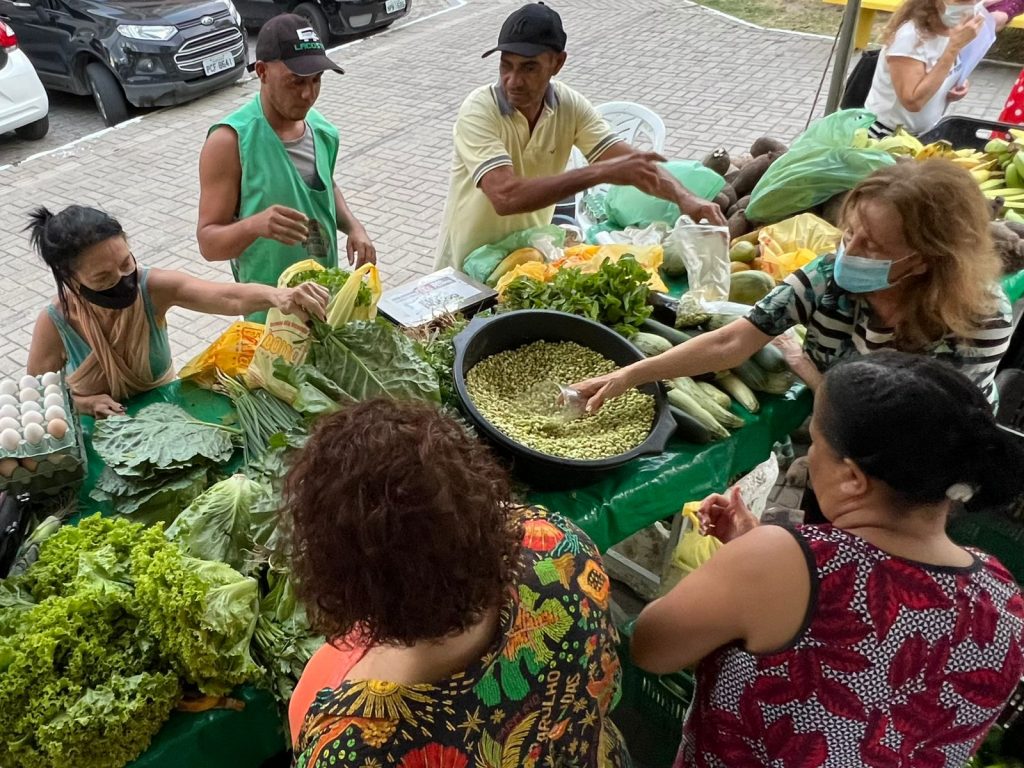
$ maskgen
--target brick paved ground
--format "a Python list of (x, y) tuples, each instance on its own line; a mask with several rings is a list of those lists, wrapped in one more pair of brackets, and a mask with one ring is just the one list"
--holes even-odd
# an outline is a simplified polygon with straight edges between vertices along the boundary
[[(559, 0), (568, 33), (570, 58), (562, 77), (596, 102), (633, 99), (660, 112), (667, 126), (667, 153), (679, 157), (697, 156), (719, 145), (740, 148), (766, 132), (790, 139), (803, 129), (831, 47), (831, 40), (756, 29), (682, 0)], [(337, 178), (348, 199), (376, 241), (386, 284), (394, 286), (429, 269), (446, 190), (453, 116), (467, 91), (495, 77), (496, 61), (478, 55), (492, 43), (503, 19), (521, 0), (471, 0), (465, 6), (357, 42), (337, 54), (349, 74), (326, 77), (318, 108), (341, 129), (342, 141)], [(53, 293), (49, 276), (29, 250), (21, 227), (28, 207), (41, 203), (57, 208), (74, 202), (101, 205), (122, 219), (139, 260), (146, 265), (187, 270), (211, 279), (227, 279), (227, 267), (204, 263), (195, 246), (198, 153), (208, 126), (255, 94), (255, 83), (231, 88), (188, 106), (159, 112), (58, 153), (0, 171), (0, 323), (0, 371), (15, 372), (24, 367), (34, 317)], [(175, 311), (169, 319), (175, 359), (181, 364), (211, 341), (227, 323), (225, 319)], [(962, 113), (995, 116), (1017, 72), (988, 66), (977, 78), (976, 90), (958, 108)]]

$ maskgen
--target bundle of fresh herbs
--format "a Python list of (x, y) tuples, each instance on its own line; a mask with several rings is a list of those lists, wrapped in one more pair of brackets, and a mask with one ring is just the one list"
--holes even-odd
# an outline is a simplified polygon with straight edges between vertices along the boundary
[(549, 309), (580, 315), (608, 326), (625, 336), (632, 336), (653, 311), (647, 304), (649, 274), (632, 256), (626, 255), (617, 261), (605, 260), (596, 272), (587, 274), (576, 268), (560, 269), (551, 280), (546, 282), (523, 276), (516, 278), (505, 289), (501, 297), (502, 304), (508, 309)]

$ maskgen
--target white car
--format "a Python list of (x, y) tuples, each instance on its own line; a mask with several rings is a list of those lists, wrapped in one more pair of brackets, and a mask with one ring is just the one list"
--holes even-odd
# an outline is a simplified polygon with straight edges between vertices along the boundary
[(17, 38), (9, 25), (0, 19), (0, 134), (13, 130), (21, 139), (34, 140), (42, 139), (48, 131), (48, 100), (46, 92), (32, 64), (23, 51), (18, 48)]

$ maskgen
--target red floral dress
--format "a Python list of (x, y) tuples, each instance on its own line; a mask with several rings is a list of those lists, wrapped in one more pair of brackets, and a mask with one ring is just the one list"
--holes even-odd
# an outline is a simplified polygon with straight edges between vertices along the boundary
[(812, 578), (812, 593), (805, 627), (788, 648), (766, 655), (751, 654), (734, 645), (717, 650), (698, 667), (696, 699), (687, 717), (676, 767), (770, 768), (961, 768), (982, 741), (1024, 673), (1024, 599), (1010, 574), (993, 558), (971, 550), (976, 563), (964, 568), (929, 566), (890, 556), (862, 539), (830, 526), (805, 526), (793, 531), (807, 558)]

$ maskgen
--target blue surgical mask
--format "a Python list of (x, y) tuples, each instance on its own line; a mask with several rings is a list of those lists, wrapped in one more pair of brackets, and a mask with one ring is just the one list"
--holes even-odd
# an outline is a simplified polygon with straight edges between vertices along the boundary
[(881, 260), (852, 255), (846, 252), (845, 242), (840, 241), (836, 254), (833, 276), (839, 287), (851, 293), (859, 294), (875, 292), (891, 287), (889, 274), (893, 261), (887, 259)]
[(947, 4), (945, 10), (942, 15), (942, 22), (949, 28), (953, 28), (974, 16), (976, 11), (974, 5), (951, 5)]

